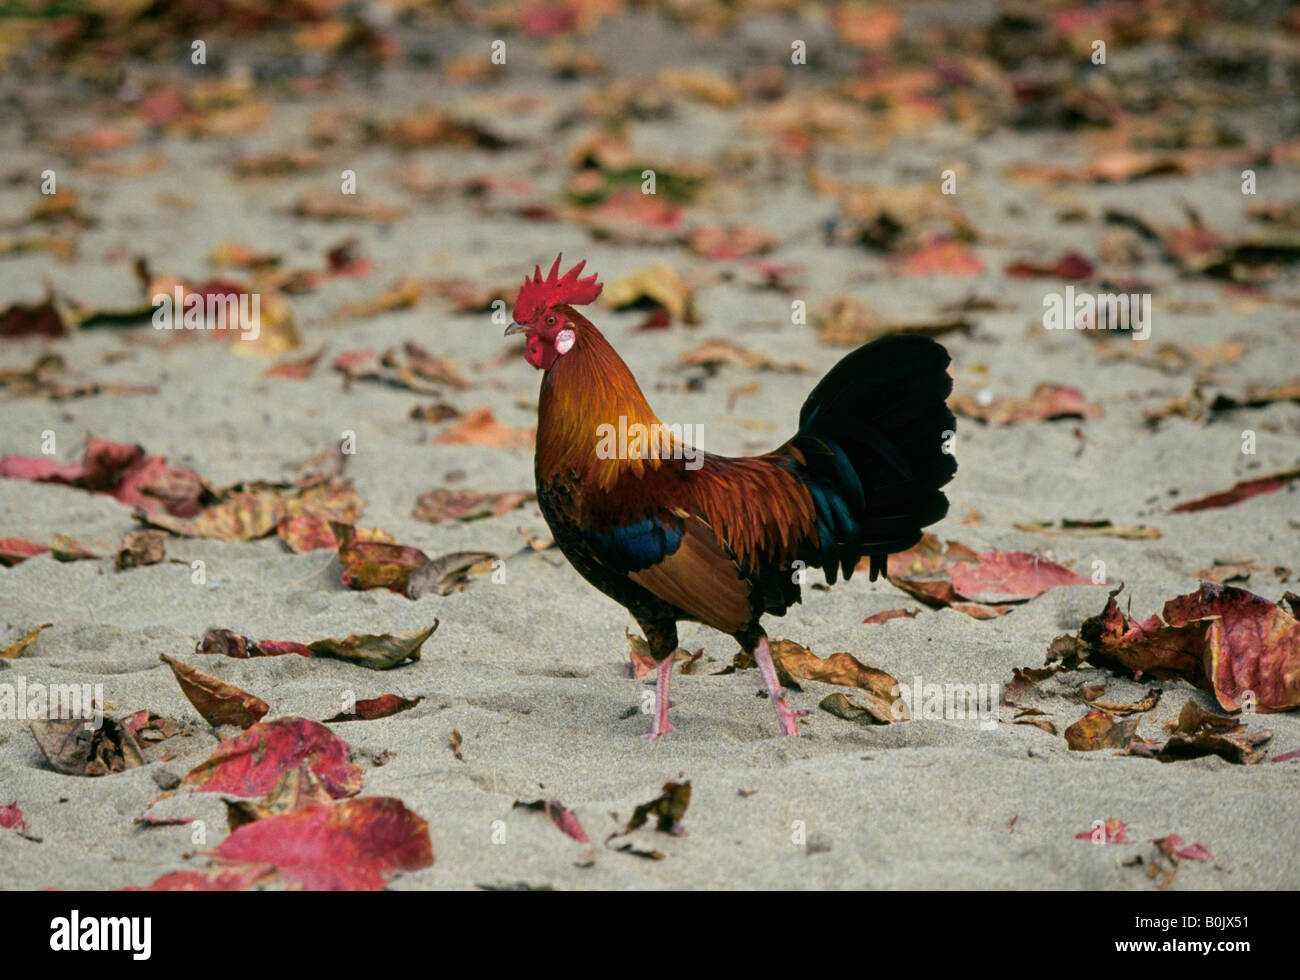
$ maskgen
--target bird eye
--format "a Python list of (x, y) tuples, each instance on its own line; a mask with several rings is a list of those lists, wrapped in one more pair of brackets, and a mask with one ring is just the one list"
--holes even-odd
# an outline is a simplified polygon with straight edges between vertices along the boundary
[(552, 326), (556, 324), (557, 320), (556, 316), (554, 314), (550, 314), (545, 317), (545, 321), (547, 325)]

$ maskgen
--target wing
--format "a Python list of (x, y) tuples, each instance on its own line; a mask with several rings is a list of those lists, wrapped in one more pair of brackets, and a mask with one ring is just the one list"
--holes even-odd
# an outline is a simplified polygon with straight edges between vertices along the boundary
[(665, 459), (621, 473), (609, 488), (583, 493), (580, 522), (590, 553), (604, 566), (622, 575), (699, 621), (731, 634), (747, 629), (766, 609), (782, 611), (799, 597), (791, 567), (799, 548), (814, 528), (813, 502), (799, 480), (775, 458), (763, 457), (736, 459), (705, 456), (698, 468), (689, 468), (684, 459)]

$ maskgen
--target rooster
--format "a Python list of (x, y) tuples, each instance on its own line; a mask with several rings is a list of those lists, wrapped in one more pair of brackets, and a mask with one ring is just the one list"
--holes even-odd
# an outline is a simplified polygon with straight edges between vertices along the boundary
[(949, 503), (940, 489), (957, 469), (950, 447), (956, 421), (944, 402), (952, 387), (946, 349), (928, 337), (902, 335), (879, 339), (848, 354), (817, 385), (804, 403), (795, 436), (766, 455), (732, 458), (697, 451), (670, 435), (637, 443), (636, 452), (610, 453), (604, 432), (664, 432), (631, 372), (603, 334), (575, 308), (594, 302), (603, 288), (596, 275), (581, 277), (584, 261), (561, 276), (559, 256), (545, 278), (538, 266), (520, 289), (507, 335), (523, 333), (527, 363), (542, 371), (534, 472), (540, 509), (565, 557), (589, 583), (627, 608), (643, 631), (657, 668), (655, 718), (648, 740), (674, 730), (668, 719), (669, 689), (679, 621), (700, 622), (731, 635), (758, 665), (784, 735), (798, 735), (798, 715), (787, 703), (760, 619), (764, 614), (781, 615), (799, 600), (805, 567), (823, 568), (828, 583), (849, 578), (864, 555), (873, 581), (886, 568), (887, 555), (915, 546), (924, 527), (945, 517)]

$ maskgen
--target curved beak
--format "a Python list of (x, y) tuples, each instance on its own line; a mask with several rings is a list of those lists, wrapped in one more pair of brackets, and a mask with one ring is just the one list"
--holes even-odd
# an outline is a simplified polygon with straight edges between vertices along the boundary
[(509, 336), (515, 334), (526, 332), (527, 328), (524, 326), (516, 322), (512, 322), (506, 329), (503, 336)]

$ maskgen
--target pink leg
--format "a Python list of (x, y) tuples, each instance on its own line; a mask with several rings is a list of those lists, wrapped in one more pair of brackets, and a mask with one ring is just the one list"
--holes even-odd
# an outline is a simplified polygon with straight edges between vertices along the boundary
[(654, 725), (651, 733), (640, 736), (643, 740), (653, 740), (666, 733), (675, 730), (668, 718), (669, 702), (669, 690), (672, 671), (675, 660), (675, 652), (670, 654), (659, 665), (657, 676), (656, 691), (656, 715)]
[(790, 708), (785, 699), (785, 693), (781, 687), (775, 665), (772, 659), (767, 637), (760, 638), (757, 646), (753, 652), (768, 691), (769, 697), (776, 711), (783, 735), (795, 736), (799, 734), (796, 717), (808, 715), (808, 711), (796, 711)]

